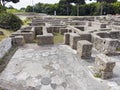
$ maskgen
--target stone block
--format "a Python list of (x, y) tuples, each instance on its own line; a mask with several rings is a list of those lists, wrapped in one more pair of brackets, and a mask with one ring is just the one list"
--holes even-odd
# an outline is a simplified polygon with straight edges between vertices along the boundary
[(23, 33), (20, 35), (24, 36), (25, 42), (28, 43), (32, 43), (34, 39), (34, 34), (31, 32), (27, 33)]
[(64, 36), (64, 44), (69, 45), (70, 43), (70, 33), (65, 33)]
[(80, 39), (80, 36), (79, 35), (74, 33), (70, 33), (70, 46), (74, 49), (78, 48), (77, 47), (77, 41), (81, 40)]
[(49, 33), (53, 33), (53, 27), (47, 27), (47, 32)]
[(65, 35), (63, 34), (68, 32), (68, 29), (66, 28), (61, 28), (59, 31), (60, 34)]
[(41, 26), (37, 26), (33, 27), (35, 28), (35, 35), (43, 35), (43, 27)]
[(48, 33), (44, 35), (37, 35), (38, 43), (38, 45), (43, 45), (50, 44), (54, 44), (54, 39), (53, 35), (54, 34)]
[(116, 63), (109, 57), (103, 54), (98, 54), (95, 59), (95, 63), (96, 67), (101, 75), (101, 78), (106, 79), (111, 78), (113, 74), (113, 70), (115, 66)]
[(107, 56), (103, 54), (98, 54), (100, 55), (97, 55), (95, 59), (95, 63), (98, 67), (99, 69), (105, 72), (112, 72), (115, 65), (115, 62), (114, 61), (110, 61), (112, 60)]
[(100, 26), (100, 28), (106, 28), (106, 25), (108, 24), (101, 23)]
[(91, 34), (89, 33), (81, 33), (79, 34), (80, 36), (80, 40), (86, 40), (91, 42)]
[(60, 28), (63, 28), (59, 26), (54, 26), (53, 29), (54, 34), (55, 33), (59, 33)]
[(100, 32), (95, 33), (102, 38), (109, 38), (109, 33), (104, 31), (100, 31)]
[(80, 57), (84, 59), (87, 59), (91, 58), (92, 47), (92, 43), (89, 42), (85, 40), (80, 40), (82, 41), (78, 41), (77, 44), (77, 52)]
[(116, 53), (116, 50), (119, 44), (119, 41), (116, 39), (105, 38), (105, 40), (104, 45), (105, 43), (104, 48), (104, 52), (102, 52), (108, 55), (110, 55)]
[(24, 37), (22, 36), (17, 36), (13, 37), (12, 41), (14, 46), (23, 46), (25, 43)]
[(107, 79), (112, 78), (113, 74), (113, 72), (101, 72), (101, 78), (103, 79)]
[(116, 31), (110, 31), (110, 38), (115, 39), (119, 39), (120, 37), (120, 31), (118, 30), (114, 30)]

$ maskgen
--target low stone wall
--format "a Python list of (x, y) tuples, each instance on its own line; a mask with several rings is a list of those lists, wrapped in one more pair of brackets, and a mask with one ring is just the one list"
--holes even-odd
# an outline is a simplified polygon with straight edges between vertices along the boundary
[(105, 23), (96, 22), (92, 22), (92, 26), (98, 28), (106, 28), (107, 24)]
[(104, 38), (99, 37), (101, 36), (95, 35), (93, 33), (92, 38), (93, 47), (95, 47), (98, 51), (108, 55), (111, 54), (111, 55), (116, 53), (116, 48), (118, 48), (119, 42), (119, 40), (118, 39)]
[(59, 32), (61, 28), (65, 28), (65, 26), (50, 26), (52, 27), (47, 27), (47, 32), (50, 33), (59, 33)]
[(12, 42), (11, 44), (12, 40), (11, 38), (5, 38), (7, 39), (3, 39), (0, 43), (0, 58), (2, 58), (10, 49), (12, 46)]
[(38, 45), (45, 45), (50, 44), (54, 44), (54, 38), (52, 33), (46, 33), (48, 34), (41, 35), (37, 35), (37, 39), (38, 43), (37, 41)]

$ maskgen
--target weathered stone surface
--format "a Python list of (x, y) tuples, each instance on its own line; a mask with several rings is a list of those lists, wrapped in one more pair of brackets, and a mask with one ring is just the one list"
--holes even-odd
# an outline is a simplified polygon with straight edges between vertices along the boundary
[(43, 35), (43, 27), (41, 26), (34, 26), (35, 30), (35, 35)]
[(78, 41), (77, 44), (77, 52), (80, 57), (84, 59), (88, 59), (91, 58), (92, 48), (92, 43), (89, 42), (85, 40), (80, 40), (82, 41)]
[(116, 53), (116, 48), (118, 47), (119, 43), (117, 39), (114, 39), (106, 38), (104, 44), (104, 48), (103, 53), (108, 55), (112, 55), (112, 54)]
[(23, 46), (25, 43), (24, 37), (22, 36), (16, 36), (12, 38), (12, 44), (15, 46)]
[(52, 44), (54, 43), (54, 41), (53, 34), (49, 33), (47, 34), (41, 35), (37, 35), (38, 42), (38, 46), (39, 45)]
[(103, 71), (106, 72), (112, 72), (115, 65), (115, 62), (114, 61), (110, 61), (112, 60), (107, 56), (103, 54), (100, 54), (96, 56), (95, 60), (95, 64), (98, 65), (98, 68)]
[(59, 33), (63, 35), (65, 35), (63, 34), (68, 32), (68, 29), (66, 28), (60, 28)]
[(108, 79), (113, 77), (113, 72), (106, 72), (102, 71), (101, 74), (102, 74), (101, 77), (103, 79)]
[(95, 47), (99, 52), (109, 55), (114, 55), (116, 52), (116, 48), (119, 47), (119, 43), (118, 39), (104, 38), (99, 37), (101, 36), (95, 35), (93, 33), (92, 37), (93, 47)]
[(69, 45), (70, 43), (70, 33), (65, 33), (64, 36), (64, 44)]
[(80, 39), (80, 36), (79, 35), (74, 33), (70, 33), (70, 46), (74, 49), (78, 48), (77, 47), (77, 41), (81, 40)]
[(49, 85), (51, 83), (51, 79), (47, 77), (45, 77), (41, 79), (41, 84), (45, 85)]
[(109, 38), (109, 33), (105, 31), (102, 31), (95, 33), (102, 38)]
[[(87, 64), (83, 65), (83, 64), (82, 60), (78, 60), (80, 59), (76, 56), (76, 51), (70, 48), (69, 46), (65, 45), (55, 45), (39, 46), (36, 44), (27, 44), (19, 48), (11, 59), (5, 70), (0, 74), (0, 87), (1, 87), (8, 90), (25, 90), (29, 89), (41, 90), (95, 90), (93, 89), (102, 90), (107, 90), (107, 84), (103, 82), (102, 83), (93, 78), (87, 71)], [(46, 81), (45, 77), (48, 77), (47, 81), (47, 85), (43, 85), (41, 82), (41, 80), (45, 81), (44, 83), (46, 83)], [(49, 78), (51, 78), (51, 82), (50, 84)], [(49, 84), (48, 82), (49, 80)]]
[(98, 72), (101, 73), (101, 77), (104, 79), (106, 79), (111, 78), (113, 74), (113, 70), (115, 66), (115, 62), (111, 60), (111, 58), (103, 54), (98, 54), (95, 59), (96, 68), (100, 71)]
[(20, 33), (22, 32), (17, 32), (12, 34), (12, 36), (23, 36), (26, 43), (32, 43), (35, 37), (34, 36), (33, 32), (28, 31), (30, 32), (26, 31), (28, 32), (23, 31), (25, 32)]
[(12, 46), (12, 39), (10, 38), (5, 38), (7, 39), (3, 39), (0, 43), (0, 58), (1, 58), (9, 51)]
[(51, 82), (51, 87), (54, 89), (56, 89), (57, 85), (58, 84), (52, 83)]
[(79, 34), (80, 36), (80, 40), (86, 40), (91, 42), (91, 34), (89, 33), (83, 33), (83, 32)]
[(118, 30), (113, 30), (115, 31), (110, 31), (110, 38), (115, 39), (119, 39), (120, 37), (120, 31)]

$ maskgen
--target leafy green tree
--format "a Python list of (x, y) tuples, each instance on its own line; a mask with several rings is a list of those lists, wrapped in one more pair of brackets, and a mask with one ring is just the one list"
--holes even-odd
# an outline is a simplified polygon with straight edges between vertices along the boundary
[(21, 28), (22, 24), (22, 22), (16, 15), (9, 13), (8, 13), (4, 12), (6, 13), (1, 13), (0, 16), (0, 28), (11, 29), (11, 30), (15, 30), (15, 31)]
[[(63, 11), (64, 15), (71, 15), (73, 6), (70, 1), (71, 0), (60, 0), (58, 4), (58, 12), (62, 13)], [(62, 15), (61, 13), (60, 15)]]
[(85, 4), (85, 0), (67, 0), (68, 3), (75, 3), (77, 7), (77, 16), (79, 16), (79, 12), (80, 6), (81, 4)]
[(113, 3), (118, 1), (116, 0), (97, 0), (97, 2), (102, 2)]
[(32, 6), (26, 6), (28, 7), (24, 10), (27, 12), (33, 12), (33, 10)]

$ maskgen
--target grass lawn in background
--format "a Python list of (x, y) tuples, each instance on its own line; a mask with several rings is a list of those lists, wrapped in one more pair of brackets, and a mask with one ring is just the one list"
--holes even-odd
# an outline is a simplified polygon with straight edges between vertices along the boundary
[(56, 44), (63, 43), (63, 41), (64, 35), (62, 35), (58, 33), (54, 33), (54, 43)]
[(12, 32), (13, 34), (13, 31), (11, 30), (4, 29), (0, 28), (0, 32), (1, 30), (4, 34), (5, 35), (0, 35), (0, 41), (5, 38), (11, 35)]

